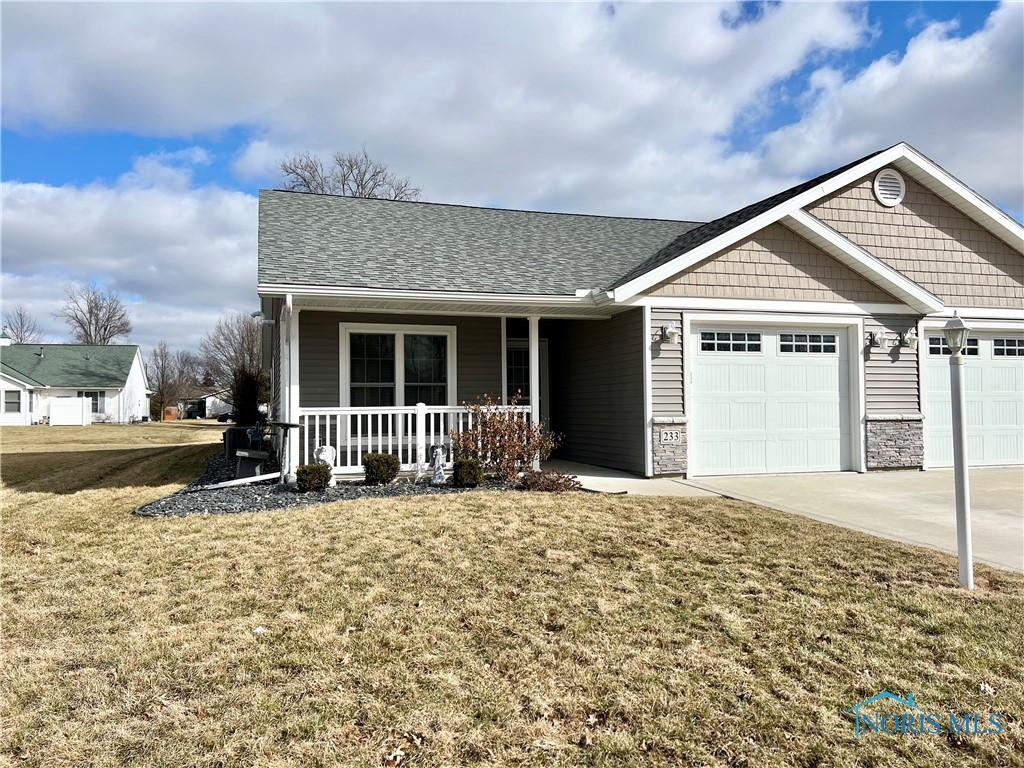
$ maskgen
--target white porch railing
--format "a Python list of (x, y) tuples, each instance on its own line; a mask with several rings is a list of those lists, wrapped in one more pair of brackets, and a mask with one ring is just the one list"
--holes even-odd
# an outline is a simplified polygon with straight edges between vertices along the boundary
[[(298, 418), (298, 465), (314, 462), (314, 452), (317, 447), (329, 444), (336, 449), (334, 472), (338, 474), (362, 474), (362, 456), (369, 452), (389, 453), (398, 456), (402, 471), (426, 469), (430, 459), (428, 452), (430, 446), (438, 444), (445, 446), (445, 465), (450, 467), (452, 460), (450, 433), (473, 428), (473, 414), (462, 406), (428, 406), (421, 403), (414, 406), (397, 407), (323, 408), (300, 408)], [(527, 423), (530, 418), (530, 406), (493, 406), (499, 410), (516, 412)]]

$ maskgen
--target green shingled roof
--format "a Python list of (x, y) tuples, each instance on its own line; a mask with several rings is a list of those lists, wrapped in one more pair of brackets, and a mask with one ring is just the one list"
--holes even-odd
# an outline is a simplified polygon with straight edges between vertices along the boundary
[(104, 389), (124, 387), (138, 348), (136, 345), (17, 344), (0, 347), (0, 370), (5, 374), (37, 386)]

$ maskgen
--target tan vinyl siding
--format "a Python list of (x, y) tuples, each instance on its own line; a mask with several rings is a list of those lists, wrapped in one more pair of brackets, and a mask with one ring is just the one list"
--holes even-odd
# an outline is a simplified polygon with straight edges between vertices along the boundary
[(782, 225), (774, 223), (747, 238), (654, 287), (648, 295), (711, 298), (748, 298), (752, 299), (892, 303), (895, 298)]
[[(884, 348), (864, 348), (866, 413), (870, 415), (883, 413), (894, 414), (916, 414), (920, 412), (918, 361), (918, 351), (902, 347), (890, 347), (887, 342)], [(864, 332), (875, 331), (885, 332), (890, 340), (897, 338), (900, 331), (916, 327), (918, 317), (906, 315), (888, 315), (864, 318)]]
[[(687, 341), (673, 345), (660, 340), (653, 340), (651, 346), (652, 410), (653, 416), (678, 416), (684, 413), (683, 345)], [(653, 309), (651, 315), (652, 339), (656, 336), (662, 327), (673, 321), (682, 329), (682, 313), (677, 310)]]
[(339, 326), (340, 322), (417, 325), (456, 325), (457, 370), (457, 402), (472, 400), (485, 393), (501, 397), (501, 359), (500, 319), (495, 317), (393, 315), (373, 313), (345, 313), (307, 310), (299, 313), (300, 407), (338, 407), (340, 403)]
[(906, 193), (902, 203), (890, 209), (880, 205), (872, 194), (873, 175), (816, 202), (807, 210), (877, 257), (950, 304), (969, 306), (1024, 308), (1024, 256), (973, 221), (936, 195), (905, 175)]
[(643, 345), (643, 310), (636, 308), (619, 314), (608, 320), (556, 321), (542, 324), (542, 335), (548, 335), (551, 365), (552, 427), (564, 437), (558, 456), (570, 460), (621, 469), (641, 474), (645, 471)]

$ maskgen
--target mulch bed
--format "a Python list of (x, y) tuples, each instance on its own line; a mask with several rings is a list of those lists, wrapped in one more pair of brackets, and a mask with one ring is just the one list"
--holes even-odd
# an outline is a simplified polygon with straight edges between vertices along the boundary
[(339, 481), (336, 487), (319, 492), (301, 493), (276, 481), (209, 490), (201, 487), (233, 479), (234, 467), (232, 462), (219, 455), (210, 459), (205, 474), (178, 492), (137, 508), (136, 514), (147, 517), (176, 517), (256, 512), (329, 503), (346, 500), (464, 493), (479, 490), (511, 490), (510, 486), (489, 478), (478, 489), (431, 485), (428, 477), (417, 482), (410, 478), (400, 478), (390, 485), (368, 486), (360, 482)]

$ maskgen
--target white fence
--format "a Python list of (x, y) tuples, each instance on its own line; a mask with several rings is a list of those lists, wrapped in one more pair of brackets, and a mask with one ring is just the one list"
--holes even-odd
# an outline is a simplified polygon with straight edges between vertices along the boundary
[(74, 397), (54, 397), (49, 399), (49, 425), (54, 426), (83, 426), (92, 424), (91, 399)]
[[(430, 459), (428, 447), (441, 444), (445, 450), (445, 463), (448, 467), (452, 461), (450, 433), (473, 428), (473, 414), (464, 407), (452, 406), (427, 406), (421, 403), (415, 406), (368, 408), (300, 408), (298, 419), (298, 465), (314, 462), (313, 453), (317, 447), (328, 444), (336, 448), (335, 474), (356, 474), (362, 472), (362, 456), (369, 452), (386, 453), (398, 456), (402, 471), (425, 469)], [(500, 410), (516, 412), (525, 421), (529, 422), (530, 406), (494, 406)]]

